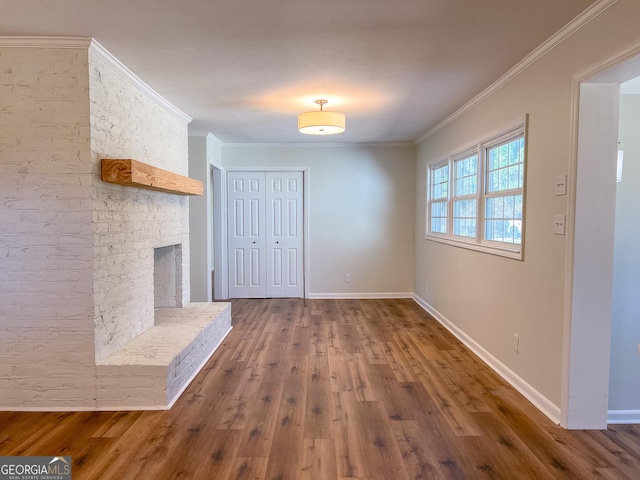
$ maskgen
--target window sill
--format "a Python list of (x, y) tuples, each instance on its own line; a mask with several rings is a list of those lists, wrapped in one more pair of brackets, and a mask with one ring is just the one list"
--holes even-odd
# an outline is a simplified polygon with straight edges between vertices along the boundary
[(523, 261), (523, 254), (524, 250), (523, 245), (514, 245), (508, 244), (504, 245), (500, 244), (496, 245), (479, 244), (474, 241), (455, 240), (447, 237), (443, 237), (432, 235), (426, 235), (424, 239), (456, 247), (508, 258)]

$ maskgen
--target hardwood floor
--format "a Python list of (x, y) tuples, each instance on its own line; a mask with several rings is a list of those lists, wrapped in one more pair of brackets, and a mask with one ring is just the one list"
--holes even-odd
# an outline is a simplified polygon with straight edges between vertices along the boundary
[(411, 300), (321, 300), (276, 299), (233, 301), (234, 330), (170, 411), (152, 412), (39, 413), (0, 413), (0, 455), (72, 455), (74, 479), (293, 479), (297, 480), (352, 479), (640, 479), (640, 426), (612, 426), (606, 431), (566, 431), (554, 425), (495, 374)]

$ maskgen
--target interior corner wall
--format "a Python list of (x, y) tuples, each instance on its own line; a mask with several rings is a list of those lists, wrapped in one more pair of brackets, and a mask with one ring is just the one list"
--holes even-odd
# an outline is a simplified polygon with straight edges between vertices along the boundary
[[(247, 168), (308, 167), (309, 235), (308, 295), (312, 298), (320, 298), (411, 295), (413, 288), (414, 176), (415, 148), (411, 146), (328, 146), (317, 145), (267, 146), (222, 146), (224, 169)], [(351, 283), (345, 283), (345, 273), (351, 274)]]
[(213, 269), (212, 292), (213, 300), (228, 299), (227, 267), (224, 254), (227, 248), (227, 239), (224, 234), (227, 228), (222, 228), (226, 221), (226, 185), (223, 181), (225, 174), (222, 164), (222, 142), (210, 133), (206, 136), (207, 148), (207, 161), (210, 169), (209, 186), (209, 197), (212, 213), (211, 229), (207, 246), (211, 261), (210, 269)]
[[(154, 324), (154, 309), (153, 270), (154, 248), (182, 244), (182, 280), (181, 303), (184, 307), (190, 302), (189, 203), (188, 197), (95, 181), (93, 186), (96, 260), (94, 275), (95, 341), (95, 361), (100, 362)], [(168, 110), (118, 71), (112, 64), (90, 48), (89, 59), (91, 131), (91, 168), (95, 178), (100, 179), (100, 163), (102, 158), (117, 158), (134, 159), (185, 176), (189, 175), (188, 144), (188, 122)]]
[(93, 274), (93, 210), (92, 187), (94, 175), (90, 157), (88, 57), (86, 48), (0, 48), (0, 106), (0, 287), (0, 409), (21, 409), (91, 405), (95, 398)]
[(190, 136), (188, 140), (189, 154), (189, 176), (204, 183), (204, 195), (200, 197), (193, 197), (189, 199), (190, 248), (191, 260), (190, 271), (191, 301), (198, 302), (212, 302), (212, 280), (211, 276), (212, 256), (211, 248), (212, 238), (212, 190), (210, 168), (207, 156), (207, 138), (203, 136)]
[(640, 159), (640, 95), (620, 95), (619, 147), (624, 153), (623, 181), (617, 183), (614, 252), (613, 305), (612, 312), (610, 381), (609, 386), (609, 411), (640, 411), (640, 383), (632, 380), (634, 373), (640, 371), (640, 356), (638, 350), (640, 342), (640, 325), (638, 314), (640, 310), (640, 251), (637, 246), (640, 232)]
[[(554, 214), (574, 215), (568, 208), (567, 196), (554, 196), (555, 177), (568, 173), (571, 155), (573, 79), (581, 71), (640, 40), (635, 19), (640, 18), (640, 3), (633, 0), (619, 0), (491, 94), (422, 142), (418, 147), (416, 170), (415, 290), (424, 301), (470, 338), (544, 401), (559, 411), (561, 405), (565, 284), (566, 237), (553, 234)], [(449, 154), (527, 113), (529, 117), (526, 192), (526, 227), (523, 262), (428, 241), (425, 236), (426, 163)], [(512, 347), (513, 334), (519, 334), (520, 348), (517, 354)], [(429, 284), (429, 294), (423, 293), (425, 283)]]

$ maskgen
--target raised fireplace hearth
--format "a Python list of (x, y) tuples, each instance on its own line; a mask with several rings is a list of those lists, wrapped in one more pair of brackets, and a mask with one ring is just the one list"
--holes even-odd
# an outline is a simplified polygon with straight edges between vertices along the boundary
[(183, 308), (165, 308), (156, 310), (154, 326), (97, 365), (98, 386), (97, 391), (97, 400), (100, 405), (114, 409), (163, 409), (170, 408), (215, 351), (231, 329), (231, 305), (227, 303), (191, 303)]

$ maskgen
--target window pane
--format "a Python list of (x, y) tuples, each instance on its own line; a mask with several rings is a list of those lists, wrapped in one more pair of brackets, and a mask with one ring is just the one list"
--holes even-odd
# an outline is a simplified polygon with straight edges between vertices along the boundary
[(488, 191), (490, 192), (499, 191), (499, 179), (497, 170), (489, 173), (489, 180), (488, 184), (489, 186)]
[(468, 199), (454, 202), (454, 217), (475, 218), (476, 216), (476, 199)]
[(446, 234), (447, 224), (447, 211), (449, 188), (448, 189), (449, 175), (449, 164), (435, 168), (431, 168), (430, 182), (430, 205), (429, 209), (430, 215), (430, 221), (429, 226), (430, 232), (435, 233)]
[(523, 188), (524, 178), (524, 137), (522, 136), (503, 144), (487, 149), (487, 155), (489, 159), (488, 173), (487, 192), (495, 192), (507, 190)]
[(446, 217), (446, 203), (444, 202), (435, 202), (432, 204), (431, 215), (433, 217)]
[(476, 235), (476, 219), (454, 219), (453, 232), (454, 235), (474, 238)]
[(465, 200), (459, 200), (454, 202), (453, 227), (453, 234), (455, 235), (469, 237), (476, 237), (477, 213), (477, 203), (476, 199), (467, 199)]
[(475, 195), (477, 192), (477, 171), (478, 159), (477, 155), (455, 161), (455, 196)]
[(509, 189), (514, 189), (522, 187), (522, 178), (520, 174), (521, 170), (520, 165), (517, 165), (509, 167), (508, 172), (509, 179), (508, 186)]
[(438, 202), (432, 202), (431, 204), (430, 215), (431, 213), (430, 231), (434, 233), (446, 233), (447, 217), (447, 201), (440, 201)]
[(514, 218), (515, 200), (514, 196), (506, 196), (508, 197), (504, 197), (504, 202), (503, 204), (504, 208), (503, 213), (504, 211), (504, 217), (507, 218)]
[(432, 218), (431, 223), (431, 231), (435, 233), (446, 233), (446, 219), (438, 218)]
[(432, 181), (431, 183), (432, 199), (436, 200), (439, 199), (447, 198), (448, 194), (448, 165), (446, 165), (432, 170)]
[(484, 238), (487, 240), (517, 244), (521, 244), (522, 222), (522, 194), (504, 196), (487, 198), (485, 204), (485, 225)]

